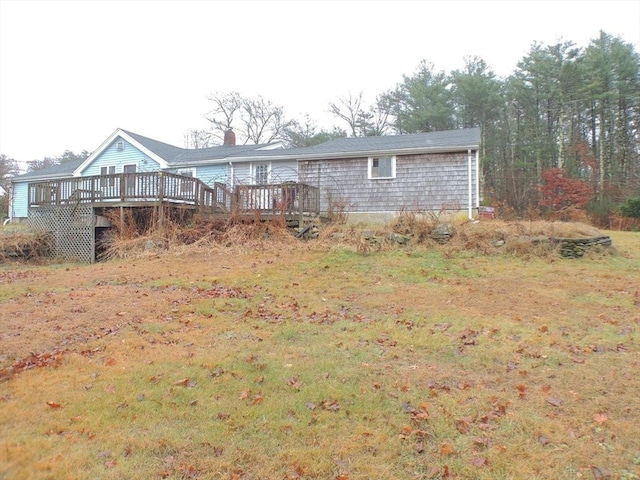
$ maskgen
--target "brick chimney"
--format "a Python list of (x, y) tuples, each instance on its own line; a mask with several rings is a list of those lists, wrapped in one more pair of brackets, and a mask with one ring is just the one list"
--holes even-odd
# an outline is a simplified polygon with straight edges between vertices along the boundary
[(223, 144), (224, 146), (231, 145), (236, 145), (236, 141), (235, 134), (231, 128), (230, 128), (225, 131)]

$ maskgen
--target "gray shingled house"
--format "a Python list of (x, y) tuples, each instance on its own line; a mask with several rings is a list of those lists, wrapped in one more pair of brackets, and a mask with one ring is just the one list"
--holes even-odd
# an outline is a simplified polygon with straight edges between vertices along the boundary
[[(319, 214), (340, 208), (353, 217), (387, 217), (403, 210), (436, 211), (466, 211), (471, 217), (478, 207), (480, 195), (478, 150), (480, 141), (479, 128), (447, 131), (389, 136), (334, 139), (314, 147), (286, 149), (279, 143), (260, 145), (225, 145), (201, 149), (184, 149), (120, 129), (116, 130), (84, 162), (68, 163), (16, 177), (12, 183), (10, 216), (14, 219), (28, 218), (30, 210), (46, 204), (92, 203), (107, 206), (122, 203), (129, 205), (157, 202), (159, 194), (165, 195), (160, 200), (194, 206), (209, 202), (209, 206), (223, 211), (234, 197), (210, 199), (209, 189), (225, 189), (226, 193), (242, 188), (252, 196), (244, 198), (243, 209), (271, 210), (284, 200), (270, 186), (304, 184), (317, 193)], [(161, 185), (155, 177), (161, 172), (165, 174)], [(289, 197), (300, 189), (291, 187), (287, 192)]]

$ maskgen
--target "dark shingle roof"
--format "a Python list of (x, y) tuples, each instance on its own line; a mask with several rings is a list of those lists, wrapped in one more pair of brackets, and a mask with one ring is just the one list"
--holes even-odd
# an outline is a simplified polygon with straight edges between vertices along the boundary
[(320, 154), (355, 153), (359, 152), (413, 150), (424, 150), (444, 148), (457, 148), (478, 147), (480, 142), (480, 128), (472, 128), (464, 129), (423, 133), (369, 137), (363, 137), (337, 138), (306, 149), (307, 153)]
[(171, 166), (175, 166), (182, 165), (209, 160), (213, 160), (244, 156), (252, 151), (259, 150), (269, 144), (231, 145), (226, 145), (197, 149), (185, 149), (168, 144), (124, 130), (121, 130), (149, 150), (165, 160)]
[(168, 161), (169, 161), (179, 155), (186, 150), (184, 149), (140, 135), (125, 130), (121, 130), (142, 145), (160, 157)]
[(66, 177), (71, 176), (74, 170), (82, 164), (84, 160), (71, 160), (60, 164), (52, 165), (52, 166), (24, 174), (16, 177), (16, 180), (23, 180), (46, 178)]

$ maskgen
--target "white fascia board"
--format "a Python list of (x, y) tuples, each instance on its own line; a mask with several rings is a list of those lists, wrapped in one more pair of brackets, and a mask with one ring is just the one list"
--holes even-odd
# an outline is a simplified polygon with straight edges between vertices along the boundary
[(166, 160), (162, 158), (142, 145), (122, 130), (118, 128), (78, 167), (73, 171), (73, 176), (80, 176), (82, 172), (88, 166), (117, 138), (120, 137), (128, 142), (157, 162), (163, 170), (169, 167)]
[(427, 148), (423, 147), (385, 150), (366, 150), (354, 152), (338, 152), (301, 155), (296, 157), (300, 160), (334, 159), (349, 158), (355, 158), (377, 156), (395, 156), (415, 154), (440, 153), (457, 153), (462, 152), (466, 153), (469, 149), (476, 150), (480, 147), (476, 145), (471, 145), (467, 146), (443, 147), (435, 147)]
[(262, 147), (255, 150), (255, 151), (270, 150), (280, 149), (284, 149), (284, 145), (283, 142), (273, 142), (275, 143), (268, 144)]

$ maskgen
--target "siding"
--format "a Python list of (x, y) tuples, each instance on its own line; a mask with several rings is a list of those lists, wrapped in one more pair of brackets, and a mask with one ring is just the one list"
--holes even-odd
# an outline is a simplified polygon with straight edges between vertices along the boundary
[[(100, 175), (100, 169), (104, 166), (116, 166), (116, 173), (122, 173), (124, 165), (136, 164), (136, 172), (150, 172), (160, 170), (160, 165), (128, 142), (121, 139), (117, 138), (90, 164), (81, 172), (81, 176), (87, 176)], [(124, 150), (118, 150), (116, 144), (121, 141), (124, 143)]]
[[(300, 180), (319, 187), (321, 191), (321, 209), (325, 211), (329, 210), (329, 202), (336, 202), (346, 206), (347, 212), (398, 212), (402, 210), (463, 210), (467, 208), (469, 199), (468, 168), (468, 152), (429, 154), (398, 156), (396, 160), (396, 179), (368, 180), (368, 158), (341, 159), (309, 161), (300, 162)], [(475, 176), (475, 152), (472, 152), (472, 181)], [(475, 207), (475, 183), (472, 187), (472, 198)]]
[(28, 218), (28, 182), (15, 182), (13, 184), (12, 193), (11, 210), (8, 215), (12, 218)]
[(288, 161), (272, 162), (271, 177), (271, 183), (280, 183), (292, 181), (297, 182), (298, 178), (297, 161), (293, 160), (294, 161)]
[(219, 165), (201, 166), (187, 167), (173, 168), (166, 171), (173, 173), (178, 174), (183, 170), (188, 170), (190, 169), (195, 171), (195, 177), (211, 187), (213, 187), (215, 182), (226, 183), (228, 176), (227, 172), (228, 168), (227, 164), (217, 164)]

